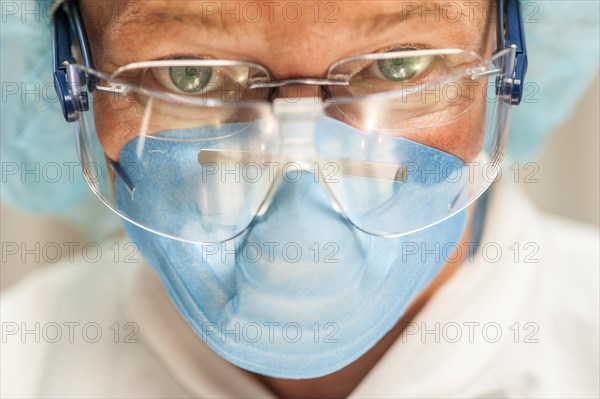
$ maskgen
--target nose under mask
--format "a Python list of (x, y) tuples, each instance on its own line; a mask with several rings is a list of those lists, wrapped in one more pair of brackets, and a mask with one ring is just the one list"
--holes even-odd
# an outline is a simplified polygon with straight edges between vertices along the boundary
[[(211, 349), (230, 362), (249, 371), (278, 378), (298, 379), (315, 378), (334, 372), (352, 363), (376, 344), (398, 321), (410, 303), (437, 274), (446, 262), (443, 256), (416, 254), (411, 250), (437, 248), (459, 243), (466, 226), (466, 210), (428, 228), (398, 238), (384, 238), (364, 233), (351, 224), (344, 215), (335, 211), (326, 192), (309, 171), (303, 171), (298, 179), (283, 179), (265, 213), (255, 218), (243, 233), (226, 242), (194, 244), (165, 237), (126, 222), (126, 229), (148, 262), (157, 272), (170, 298), (195, 332)], [(158, 147), (156, 151), (146, 149), (147, 156), (136, 171), (135, 181), (140, 189), (133, 195), (126, 179), (115, 179), (115, 191), (119, 208), (129, 215), (144, 214), (146, 218), (163, 218), (172, 196), (187, 196), (183, 183), (195, 182), (198, 148), (185, 141), (149, 140), (144, 145)], [(420, 163), (430, 160), (439, 164), (462, 163), (457, 157), (405, 139), (397, 138), (407, 154), (418, 154)], [(127, 144), (120, 153), (119, 165), (136, 161), (140, 138)], [(183, 228), (197, 210), (193, 207), (180, 208), (170, 222)], [(450, 204), (456, 199), (457, 189), (440, 193), (437, 200)], [(180, 132), (159, 132), (161, 138), (178, 137)], [(316, 126), (316, 130), (329, 128), (325, 119)], [(348, 126), (348, 137), (361, 133)]]

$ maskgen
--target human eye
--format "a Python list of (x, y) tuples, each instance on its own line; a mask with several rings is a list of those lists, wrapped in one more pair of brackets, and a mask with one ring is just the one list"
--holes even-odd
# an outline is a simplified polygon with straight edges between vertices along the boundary
[(348, 85), (332, 90), (332, 96), (348, 96), (357, 97), (372, 94), (395, 91), (406, 91), (406, 94), (415, 93), (423, 89), (429, 90), (431, 86), (441, 83), (459, 74), (474, 63), (478, 62), (479, 58), (467, 51), (447, 49), (436, 50), (426, 46), (414, 45), (389, 48), (368, 55), (353, 57), (340, 61), (330, 68), (329, 74), (330, 78), (348, 81)]
[(399, 58), (383, 59), (379, 60), (368, 68), (366, 72), (376, 78), (393, 82), (405, 82), (417, 78), (429, 69), (433, 62), (434, 57), (421, 55), (422, 56), (411, 56)]
[(165, 88), (174, 92), (185, 94), (193, 94), (202, 93), (209, 85), (213, 80), (213, 67), (191, 66), (177, 66), (175, 67), (155, 68), (152, 72), (159, 83)]
[(263, 101), (268, 94), (268, 89), (254, 89), (250, 87), (250, 82), (268, 80), (268, 71), (260, 65), (245, 61), (223, 60), (207, 57), (205, 58), (162, 58), (149, 61), (137, 62), (120, 67), (111, 75), (111, 79), (118, 80), (122, 85), (129, 86), (131, 90), (119, 91), (119, 94), (132, 96), (142, 93), (147, 96), (180, 103), (197, 103), (197, 96), (203, 101), (233, 102), (246, 101)]
[(240, 67), (235, 68), (215, 66), (206, 66), (190, 64), (191, 65), (182, 65), (162, 67), (155, 67), (150, 69), (151, 76), (156, 82), (150, 82), (154, 89), (173, 94), (192, 96), (196, 96), (201, 95), (211, 97), (219, 97), (236, 91), (236, 90), (245, 88), (245, 76), (247, 76), (247, 70), (243, 71)]
[[(380, 58), (364, 64), (354, 75), (352, 81), (356, 83), (361, 82), (375, 84), (395, 84), (421, 81), (434, 66), (435, 62), (435, 56), (431, 55), (416, 54), (417, 49), (413, 48), (402, 48), (400, 49), (392, 49), (380, 54)], [(392, 56), (397, 55), (397, 57)]]

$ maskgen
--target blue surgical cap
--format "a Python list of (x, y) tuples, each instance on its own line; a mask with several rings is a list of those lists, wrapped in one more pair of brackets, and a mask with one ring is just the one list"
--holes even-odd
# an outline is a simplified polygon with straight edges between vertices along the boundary
[(57, 216), (65, 219), (95, 238), (102, 238), (119, 227), (118, 217), (100, 203), (88, 187), (81, 172), (76, 153), (73, 127), (65, 122), (54, 90), (52, 72), (52, 46), (49, 13), (54, 4), (53, 0), (0, 2), (1, 33), (0, 38), (0, 60), (2, 87), (0, 146), (2, 177), (1, 202), (17, 209), (37, 214)]
[[(53, 88), (50, 20), (48, 16), (54, 0), (16, 2), (1, 2), (2, 32), (1, 36), (2, 104), (1, 133), (2, 181), (1, 199), (4, 203), (20, 209), (40, 214), (60, 215), (80, 225), (92, 227), (97, 234), (115, 229), (117, 222), (92, 194), (86, 185), (77, 162), (72, 128), (64, 120)], [(522, 4), (529, 58), (529, 68), (523, 103), (513, 109), (512, 129), (509, 155), (516, 159), (535, 157), (545, 136), (569, 117), (586, 88), (597, 73), (599, 52), (599, 4), (596, 0), (575, 2), (569, 1), (527, 1)]]
[(565, 0), (567, 1), (527, 1), (522, 3), (523, 15), (529, 62), (522, 104), (512, 109), (511, 135), (507, 154), (513, 159), (533, 159), (540, 150), (545, 137), (570, 117), (577, 106), (579, 100), (598, 73), (600, 45), (599, 19), (600, 15), (600, 4), (597, 0), (579, 1)]

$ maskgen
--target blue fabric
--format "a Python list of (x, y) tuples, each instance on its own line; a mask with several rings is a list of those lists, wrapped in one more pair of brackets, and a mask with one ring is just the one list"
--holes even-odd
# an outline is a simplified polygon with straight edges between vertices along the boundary
[(3, 204), (20, 210), (43, 215), (57, 215), (66, 219), (95, 238), (102, 238), (119, 227), (118, 218), (99, 202), (88, 187), (82, 175), (75, 150), (74, 127), (64, 121), (54, 89), (52, 77), (52, 59), (51, 24), (47, 14), (55, 1), (2, 2), (0, 8), (1, 33), (0, 37), (2, 81), (1, 155), (2, 165), (1, 197)]
[(599, 26), (600, 4), (597, 0), (583, 1), (543, 1), (538, 0), (523, 2), (523, 14), (529, 61), (524, 97), (521, 105), (513, 108), (508, 156), (514, 159), (532, 159), (539, 153), (546, 136), (572, 115), (580, 99), (598, 72), (600, 45), (600, 31)]
[[(223, 358), (250, 371), (275, 377), (296, 379), (320, 377), (343, 368), (368, 351), (396, 324), (411, 302), (451, 259), (465, 230), (467, 215), (466, 209), (432, 226), (398, 238), (384, 238), (362, 233), (334, 210), (323, 188), (309, 171), (304, 171), (299, 180), (283, 180), (265, 214), (255, 219), (243, 234), (220, 243), (193, 244), (164, 237), (127, 222), (126, 230), (150, 265), (156, 270), (173, 302), (198, 336)], [(236, 204), (251, 206), (252, 196), (237, 196), (225, 188), (235, 177), (220, 175), (221, 186), (234, 198), (219, 195), (218, 190), (205, 191), (197, 154), (213, 144), (205, 141), (183, 141), (181, 131), (159, 132), (160, 140), (136, 138), (124, 147), (119, 158), (119, 167), (124, 172), (128, 165), (138, 165), (126, 179), (116, 179), (116, 198), (119, 209), (134, 221), (162, 232), (179, 232), (186, 239), (194, 238), (193, 233), (219, 235), (220, 229), (206, 212), (210, 197), (217, 196), (228, 210)], [(422, 228), (430, 224), (432, 215), (439, 211), (448, 216), (451, 212), (449, 206), (468, 183), (467, 179), (439, 182), (428, 174), (436, 164), (441, 169), (463, 163), (453, 155), (402, 138), (388, 140), (389, 147), (408, 164), (421, 164), (424, 171), (405, 181), (394, 200), (398, 213), (386, 213), (393, 222), (402, 225), (405, 218)], [(351, 140), (364, 134), (335, 120), (326, 119), (315, 124), (314, 138), (334, 130)], [(206, 138), (216, 127), (204, 127), (187, 131), (190, 139)], [(380, 190), (378, 179), (364, 178), (361, 187), (366, 192)], [(299, 128), (309, 138), (311, 130)], [(341, 175), (339, 181), (329, 186), (343, 185)], [(237, 132), (240, 125), (232, 125)]]

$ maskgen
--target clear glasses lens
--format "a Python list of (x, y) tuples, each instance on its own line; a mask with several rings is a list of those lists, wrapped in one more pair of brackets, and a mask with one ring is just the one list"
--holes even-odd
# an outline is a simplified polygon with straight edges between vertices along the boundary
[[(339, 178), (328, 187), (341, 209), (355, 226), (369, 233), (382, 236), (394, 236), (416, 231), (452, 216), (473, 202), (496, 179), (506, 136), (510, 101), (497, 94), (510, 92), (510, 80), (504, 79), (512, 70), (512, 52), (507, 50), (486, 63), (474, 59), (470, 53), (451, 54), (453, 60), (469, 60), (459, 64), (468, 69), (457, 67), (455, 75), (419, 84), (412, 88), (358, 99), (348, 98), (335, 99), (328, 104), (325, 113), (332, 118), (356, 129), (342, 129), (333, 124), (321, 133), (318, 148), (319, 157), (339, 165)], [(442, 62), (441, 57), (428, 55), (431, 65)], [(348, 67), (351, 63), (340, 65), (346, 70), (358, 70)], [(352, 170), (345, 171), (347, 162), (352, 162)], [(455, 61), (446, 60), (444, 65), (455, 65)]]
[(372, 54), (365, 56), (354, 57), (337, 62), (329, 68), (328, 79), (344, 80), (350, 82), (347, 93), (348, 95), (357, 96), (398, 90), (435, 82), (443, 81), (448, 77), (456, 75), (478, 65), (483, 61), (481, 57), (473, 52), (461, 50), (406, 50)]
[[(279, 151), (269, 106), (263, 102), (240, 104), (234, 102), (217, 104), (197, 98), (193, 100), (181, 95), (167, 96), (149, 91), (146, 86), (138, 86), (145, 78), (136, 81), (114, 78), (74, 65), (79, 76), (88, 75), (87, 81), (95, 81), (96, 89), (88, 94), (89, 110), (81, 113), (78, 128), (80, 156), (86, 177), (92, 188), (109, 206), (127, 220), (163, 235), (191, 242), (218, 241), (229, 239), (243, 231), (255, 216), (270, 187), (267, 172), (254, 179), (242, 179), (235, 171), (240, 162), (232, 159), (215, 162), (211, 153), (222, 151), (246, 151), (267, 159), (273, 158)], [(147, 76), (152, 70), (131, 70), (131, 76)], [(257, 168), (265, 168), (264, 163), (256, 163)], [(120, 90), (117, 94), (107, 89)], [(89, 90), (85, 85), (80, 90)]]
[(134, 64), (117, 69), (110, 78), (124, 82), (134, 88), (141, 88), (155, 92), (160, 92), (169, 97), (177, 98), (181, 101), (189, 101), (193, 102), (198, 100), (227, 102), (254, 101), (262, 101), (267, 99), (268, 89), (252, 89), (248, 86), (254, 82), (260, 82), (268, 80), (268, 72), (263, 68), (255, 64), (239, 62), (229, 62), (213, 60), (173, 60)]
[[(328, 112), (335, 114), (337, 118), (361, 128), (372, 129), (415, 129), (443, 124), (458, 118), (470, 109), (477, 100), (476, 96), (482, 89), (482, 81), (471, 79), (472, 71), (482, 68), (483, 59), (472, 52), (457, 50), (446, 50), (442, 52), (430, 50), (418, 50), (373, 54), (367, 57), (358, 57), (334, 64), (328, 72), (329, 79), (343, 79), (350, 83), (346, 86), (333, 86), (330, 90), (332, 97), (329, 102), (341, 101), (337, 108), (330, 107)], [(344, 102), (343, 99), (349, 97), (363, 97), (369, 95), (376, 95), (366, 102)]]
[[(130, 65), (119, 69), (111, 76), (76, 65), (71, 66), (73, 96), (86, 91), (90, 110), (79, 112), (78, 143), (84, 173), (93, 190), (111, 208), (131, 222), (162, 235), (190, 242), (225, 241), (243, 232), (259, 212), (263, 211), (282, 176), (282, 169), (298, 155), (286, 148), (286, 126), (268, 102), (268, 89), (249, 89), (249, 83), (269, 79), (265, 70), (250, 63), (178, 60)], [(303, 154), (302, 167), (318, 174), (334, 208), (340, 210), (357, 228), (374, 235), (393, 236), (410, 233), (441, 221), (466, 207), (493, 182), (504, 146), (510, 103), (500, 94), (509, 92), (512, 51), (507, 49), (486, 63), (473, 53), (455, 50), (427, 51), (383, 53), (339, 62), (330, 68), (328, 79), (345, 79), (349, 85), (333, 86), (320, 114), (305, 117), (313, 120), (305, 133), (315, 151)]]

